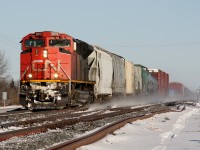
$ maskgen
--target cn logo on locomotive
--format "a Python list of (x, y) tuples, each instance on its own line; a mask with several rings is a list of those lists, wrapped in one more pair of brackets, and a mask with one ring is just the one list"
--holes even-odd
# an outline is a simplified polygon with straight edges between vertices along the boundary
[[(33, 71), (42, 72), (43, 72), (50, 68), (50, 67), (54, 69), (56, 72), (60, 71), (60, 60), (57, 61), (57, 69), (56, 66), (49, 60), (36, 60), (32, 61), (32, 67)], [(39, 68), (38, 66), (40, 66), (42, 65), (44, 66)]]

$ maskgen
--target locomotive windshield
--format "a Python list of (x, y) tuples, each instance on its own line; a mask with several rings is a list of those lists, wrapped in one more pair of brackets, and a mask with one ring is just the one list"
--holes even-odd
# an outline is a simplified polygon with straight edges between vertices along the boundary
[(70, 40), (66, 39), (52, 39), (50, 40), (49, 41), (49, 45), (52, 46), (65, 46), (69, 47), (70, 45)]
[(44, 40), (42, 39), (29, 39), (31, 40), (26, 40), (25, 42), (25, 46), (28, 47), (43, 47), (44, 45)]

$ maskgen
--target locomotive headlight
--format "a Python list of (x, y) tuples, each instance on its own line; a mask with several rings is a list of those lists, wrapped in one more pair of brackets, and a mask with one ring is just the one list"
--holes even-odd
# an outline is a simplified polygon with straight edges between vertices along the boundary
[(58, 78), (58, 74), (56, 72), (54, 75), (55, 78)]
[(27, 75), (29, 76), (27, 77), (32, 78), (32, 74), (31, 73)]
[(47, 50), (43, 50), (43, 57), (46, 58), (48, 57), (48, 51)]

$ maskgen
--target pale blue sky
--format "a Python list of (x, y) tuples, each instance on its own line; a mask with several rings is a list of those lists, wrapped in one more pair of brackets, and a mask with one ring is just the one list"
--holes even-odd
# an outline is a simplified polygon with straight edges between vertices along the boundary
[(19, 62), (20, 46), (19, 42), (23, 36), (31, 32), (40, 31), (55, 31), (67, 33), (74, 37), (85, 41), (91, 44), (95, 44), (120, 55), (136, 63), (141, 64), (149, 68), (158, 68), (170, 74), (170, 81), (176, 81), (182, 83), (191, 89), (194, 90), (200, 86), (200, 0), (111, 0), (103, 0), (99, 1), (95, 0), (20, 0), (0, 0), (0, 50), (5, 52), (6, 56), (10, 61), (10, 72), (15, 79), (19, 78)]

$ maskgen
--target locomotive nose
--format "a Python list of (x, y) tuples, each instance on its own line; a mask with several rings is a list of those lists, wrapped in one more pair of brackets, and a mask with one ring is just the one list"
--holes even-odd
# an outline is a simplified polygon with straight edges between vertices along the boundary
[(59, 65), (58, 64), (59, 62), (54, 60), (58, 59), (57, 58), (56, 53), (51, 53), (51, 49), (47, 48), (35, 48), (37, 49), (32, 49), (32, 74), (31, 78), (34, 79), (45, 79), (43, 80), (50, 79), (54, 79), (59, 77), (58, 70)]

